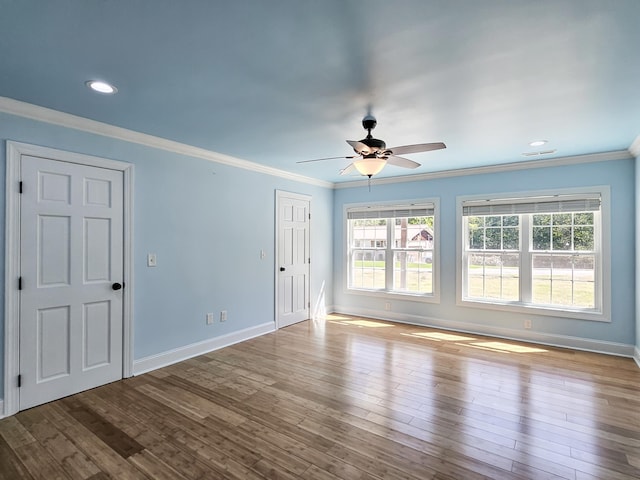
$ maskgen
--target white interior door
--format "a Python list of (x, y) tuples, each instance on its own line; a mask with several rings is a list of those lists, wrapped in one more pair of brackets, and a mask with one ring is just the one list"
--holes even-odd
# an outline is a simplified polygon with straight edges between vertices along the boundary
[(278, 192), (277, 203), (278, 221), (277, 286), (277, 323), (280, 328), (308, 319), (310, 310), (309, 287), (310, 265), (310, 201), (308, 197), (300, 195)]
[(23, 155), (21, 163), (22, 185), (20, 227), (20, 278), (20, 406), (21, 410), (122, 378), (123, 372), (123, 319), (122, 296), (123, 268), (123, 172), (90, 166)]

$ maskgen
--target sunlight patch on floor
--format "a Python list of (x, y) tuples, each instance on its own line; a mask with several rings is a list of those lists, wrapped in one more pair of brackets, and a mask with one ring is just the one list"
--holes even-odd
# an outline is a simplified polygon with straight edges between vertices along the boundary
[(339, 321), (334, 321), (330, 323), (336, 323), (340, 324), (372, 328), (380, 328), (393, 327), (393, 325), (386, 323), (379, 322), (368, 320), (343, 320)]
[(465, 343), (456, 343), (459, 345), (482, 349), (487, 350), (510, 353), (543, 353), (548, 351), (548, 350), (536, 347), (532, 347), (521, 345), (517, 345), (496, 341), (487, 341), (489, 342)]
[(402, 335), (415, 337), (422, 338), (426, 338), (431, 340), (442, 341), (462, 341), (475, 340), (475, 338), (471, 337), (464, 336), (441, 332), (420, 332), (416, 333), (402, 334)]

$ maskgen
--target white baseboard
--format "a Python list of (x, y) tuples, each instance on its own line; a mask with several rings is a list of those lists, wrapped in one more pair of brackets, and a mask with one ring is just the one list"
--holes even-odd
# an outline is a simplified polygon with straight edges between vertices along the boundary
[(4, 403), (3, 399), (0, 399), (0, 419), (5, 418), (6, 415), (4, 409)]
[(266, 334), (275, 331), (275, 322), (269, 322), (253, 327), (252, 327), (218, 337), (195, 343), (157, 354), (145, 357), (134, 361), (133, 374), (138, 375), (154, 370), (200, 355)]
[(524, 331), (465, 322), (453, 321), (407, 314), (397, 314), (360, 308), (334, 306), (334, 312), (396, 322), (480, 335), (488, 336), (552, 346), (625, 357), (633, 357), (640, 367), (640, 352), (636, 347), (634, 356), (634, 345), (603, 341), (584, 338), (538, 332), (528, 330)]
[(635, 361), (639, 368), (640, 368), (640, 349), (637, 345), (634, 349), (634, 352), (633, 357)]

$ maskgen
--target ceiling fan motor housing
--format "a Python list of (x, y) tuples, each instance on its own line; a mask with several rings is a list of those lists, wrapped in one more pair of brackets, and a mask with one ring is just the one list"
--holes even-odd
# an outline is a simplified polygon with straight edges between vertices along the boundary
[(370, 135), (370, 130), (374, 129), (376, 127), (377, 123), (377, 122), (376, 118), (371, 115), (367, 115), (363, 118), (362, 123), (364, 129), (368, 130)]
[(360, 151), (353, 149), (360, 155), (366, 155), (374, 153), (383, 151), (386, 149), (386, 145), (384, 141), (368, 136), (368, 137), (359, 141), (359, 143), (366, 145), (369, 149), (360, 149)]

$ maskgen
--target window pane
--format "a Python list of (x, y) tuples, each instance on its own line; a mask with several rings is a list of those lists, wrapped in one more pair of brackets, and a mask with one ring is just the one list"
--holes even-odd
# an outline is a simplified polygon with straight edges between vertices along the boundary
[(577, 225), (593, 225), (594, 223), (594, 217), (592, 212), (584, 212), (582, 213), (578, 213), (574, 214), (574, 223)]
[(499, 299), (505, 301), (519, 301), (519, 254), (512, 254), (488, 253), (471, 255), (468, 257), (467, 276), (468, 281), (467, 290), (467, 296), (486, 299)]
[(378, 289), (385, 289), (385, 251), (377, 250), (360, 250), (353, 252), (351, 283), (351, 288)]
[(559, 306), (589, 308), (595, 308), (595, 255), (561, 255), (549, 254), (547, 255), (533, 255), (533, 303), (537, 304)]
[(486, 225), (487, 227), (494, 226), (501, 226), (502, 222), (502, 217), (500, 216), (488, 216), (486, 217), (485, 218)]
[(572, 214), (570, 213), (562, 213), (560, 214), (553, 214), (552, 221), (554, 226), (555, 225), (571, 225), (572, 221)]
[(583, 226), (579, 227), (574, 227), (574, 250), (587, 250), (591, 251), (594, 250), (594, 228), (590, 226)]
[(487, 228), (485, 234), (485, 248), (488, 249), (498, 250), (501, 249), (501, 228)]
[(503, 228), (503, 250), (519, 250), (519, 229), (511, 227), (509, 228)]
[(519, 217), (517, 216), (504, 216), (503, 219), (503, 226), (518, 226), (519, 224)]
[(377, 242), (385, 242), (387, 235), (386, 220), (382, 219), (378, 219), (372, 220), (369, 219), (365, 220), (351, 220), (352, 229), (351, 242), (352, 246), (362, 245), (374, 247)]
[(484, 295), (484, 254), (475, 254), (473, 255), (469, 255), (468, 259), (467, 276), (468, 281), (467, 288), (467, 294), (469, 297), (482, 298)]
[(469, 233), (470, 236), (469, 241), (469, 248), (474, 249), (484, 249), (484, 228), (476, 228), (472, 230), (470, 224)]
[(534, 226), (532, 230), (533, 238), (533, 250), (551, 250), (551, 229), (548, 227), (538, 227)]
[(534, 214), (536, 215), (532, 215), (533, 219), (533, 225), (535, 226), (539, 226), (550, 225), (551, 223), (551, 215), (549, 214)]
[(571, 227), (560, 227), (555, 226), (552, 227), (553, 245), (553, 250), (571, 250)]
[(422, 251), (411, 251), (407, 252), (395, 252), (394, 257), (394, 275), (393, 290), (402, 291), (413, 293), (433, 293), (432, 256), (432, 252)]
[(433, 238), (434, 232), (433, 228), (434, 220), (434, 216), (426, 216), (424, 217), (397, 218), (394, 228), (394, 241), (393, 245), (397, 248), (429, 249), (433, 248)]

